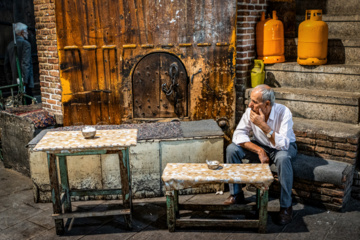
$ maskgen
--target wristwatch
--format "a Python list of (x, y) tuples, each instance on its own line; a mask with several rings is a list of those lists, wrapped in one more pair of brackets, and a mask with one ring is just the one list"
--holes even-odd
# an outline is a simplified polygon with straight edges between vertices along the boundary
[(267, 138), (271, 138), (272, 134), (273, 134), (273, 130), (270, 131), (270, 132), (266, 134)]

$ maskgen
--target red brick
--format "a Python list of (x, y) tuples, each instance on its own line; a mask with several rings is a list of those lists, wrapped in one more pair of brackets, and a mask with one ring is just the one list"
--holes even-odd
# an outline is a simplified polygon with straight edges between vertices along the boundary
[(315, 145), (315, 139), (305, 138), (301, 137), (297, 137), (296, 140), (296, 142), (302, 143), (306, 144)]
[(359, 138), (348, 138), (346, 139), (348, 143), (354, 144), (358, 144), (359, 142)]
[(236, 62), (236, 64), (249, 64), (250, 66), (251, 62), (249, 59), (247, 59), (243, 60), (245, 59), (237, 59)]
[(45, 109), (51, 109), (51, 105), (43, 102), (42, 104), (42, 108)]
[(60, 96), (56, 94), (52, 94), (50, 98), (55, 100), (59, 100), (60, 101), (61, 100), (61, 96)]
[(41, 70), (40, 73), (40, 75), (46, 76), (50, 75), (47, 73), (49, 72), (45, 70)]
[(48, 99), (47, 98), (46, 103), (51, 104), (55, 104), (56, 106), (57, 102), (56, 100)]
[(58, 105), (53, 105), (50, 107), (54, 110), (61, 111), (62, 109), (62, 107)]
[(54, 79), (56, 78), (52, 77), (47, 77), (49, 76), (45, 77), (45, 80), (48, 82), (54, 82)]
[(306, 137), (307, 136), (306, 132), (302, 131), (294, 130), (294, 132), (297, 138), (298, 137)]
[(50, 83), (49, 82), (45, 82), (41, 81), (40, 84), (41, 87), (46, 87), (46, 88), (50, 87)]
[(50, 71), (50, 76), (59, 77), (60, 76), (58, 71)]
[(346, 142), (346, 138), (337, 137), (333, 137), (329, 136), (328, 138), (330, 141), (344, 143)]
[(335, 143), (335, 148), (344, 150), (349, 151), (357, 151), (358, 147), (359, 146), (355, 145), (347, 143), (348, 144), (344, 143)]
[(316, 143), (317, 145), (325, 147), (333, 148), (334, 146), (333, 142), (326, 141), (322, 140), (318, 140), (317, 138)]
[(48, 59), (48, 63), (56, 64), (59, 63), (59, 59), (58, 58), (54, 58), (52, 59)]
[(41, 96), (43, 98), (50, 99), (50, 94), (46, 93), (42, 93)]
[(57, 51), (57, 47), (55, 46), (49, 46), (48, 49), (48, 51)]
[(341, 150), (333, 149), (331, 152), (332, 155), (339, 156), (343, 157), (346, 156), (346, 152)]
[(238, 5), (237, 8), (240, 9), (248, 9), (249, 5), (245, 4), (243, 5)]
[(345, 153), (346, 157), (348, 157), (354, 159), (357, 157), (357, 152), (347, 152)]

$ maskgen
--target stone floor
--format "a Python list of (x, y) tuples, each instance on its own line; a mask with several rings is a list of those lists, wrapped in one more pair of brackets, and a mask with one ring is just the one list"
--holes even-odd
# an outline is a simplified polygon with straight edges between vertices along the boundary
[[(75, 219), (72, 223), (69, 219), (66, 223), (69, 228), (65, 235), (60, 237), (55, 234), (54, 223), (50, 216), (52, 212), (52, 204), (37, 204), (33, 202), (32, 184), (30, 179), (16, 172), (4, 168), (0, 161), (0, 239), (85, 239), (150, 239), (154, 240), (159, 239), (163, 240), (170, 239), (195, 239), (199, 240), (226, 239), (290, 239), (294, 240), (301, 239), (311, 240), (334, 239), (360, 239), (360, 201), (352, 199), (344, 212), (332, 212), (310, 206), (294, 203), (294, 219), (292, 223), (284, 227), (278, 226), (273, 223), (272, 218), (279, 209), (279, 202), (275, 199), (270, 199), (269, 207), (268, 234), (258, 234), (256, 230), (248, 229), (220, 228), (192, 228), (178, 229), (173, 233), (168, 232), (166, 222), (165, 197), (134, 200), (133, 231), (127, 231), (122, 217), (100, 217)], [(180, 201), (189, 203), (204, 202), (208, 203), (221, 202), (227, 197), (228, 193), (222, 195), (209, 194), (180, 196)], [(116, 201), (93, 201), (89, 202), (74, 202), (72, 207), (82, 209), (110, 207)], [(253, 192), (245, 192), (249, 200), (254, 199)], [(209, 213), (196, 213), (206, 218)]]

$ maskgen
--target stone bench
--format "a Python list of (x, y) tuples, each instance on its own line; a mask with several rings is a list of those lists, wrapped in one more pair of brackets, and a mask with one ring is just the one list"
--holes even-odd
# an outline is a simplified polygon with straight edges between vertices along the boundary
[[(351, 196), (351, 189), (353, 181), (354, 166), (347, 163), (323, 159), (318, 157), (314, 157), (301, 154), (298, 154), (293, 164), (294, 174), (293, 195), (295, 199), (303, 203), (307, 203), (333, 210), (342, 210), (345, 206)], [(277, 176), (277, 171), (275, 165), (271, 165), (271, 169), (274, 174), (275, 180), (270, 188), (271, 192), (279, 194), (280, 190), (280, 185)]]
[[(165, 193), (161, 178), (162, 172), (167, 163), (205, 163), (206, 159), (223, 161), (223, 151), (224, 143), (223, 132), (214, 120), (203, 120), (199, 121), (153, 123), (139, 124), (107, 125), (100, 125), (95, 127), (99, 129), (138, 128), (138, 141), (137, 146), (130, 147), (130, 166), (132, 173), (132, 190), (134, 198), (152, 197), (161, 196)], [(108, 155), (102, 155), (76, 156), (68, 157), (68, 164), (70, 188), (75, 189), (86, 189), (121, 188), (119, 172), (118, 156), (114, 154)], [(46, 154), (41, 152), (33, 152), (32, 149), (40, 140), (45, 134), (45, 130), (29, 143), (31, 179), (34, 185), (34, 197), (36, 202), (50, 202), (50, 189)], [(195, 193), (200, 193), (215, 192), (218, 186), (203, 186), (203, 187), (188, 189), (183, 192), (188, 194)], [(50, 131), (69, 131), (80, 130), (81, 126), (66, 127), (58, 128)], [(73, 200), (85, 200), (92, 199), (92, 196), (77, 198)], [(107, 196), (106, 199), (117, 199), (122, 196)]]

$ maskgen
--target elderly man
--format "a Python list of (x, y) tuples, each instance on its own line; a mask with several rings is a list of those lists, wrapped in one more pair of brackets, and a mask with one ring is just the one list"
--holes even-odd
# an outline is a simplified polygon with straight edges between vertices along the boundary
[[(274, 92), (268, 85), (259, 85), (253, 89), (251, 93), (249, 106), (243, 116), (235, 131), (232, 139), (233, 143), (227, 147), (226, 154), (226, 159), (227, 163), (242, 163), (242, 159), (248, 159), (251, 163), (274, 164), (276, 165), (281, 186), (280, 205), (280, 211), (277, 220), (278, 224), (284, 225), (292, 222), (292, 197), (291, 197), (293, 181), (293, 174), (292, 161), (295, 157), (297, 153), (296, 139), (292, 128), (293, 124), (292, 115), (289, 109), (283, 105), (275, 103), (275, 97)], [(238, 204), (244, 202), (244, 194), (240, 184), (229, 184), (231, 194), (223, 204)], [(255, 139), (251, 141), (249, 135), (252, 130)]]
[[(20, 64), (22, 78), (25, 88), (25, 93), (30, 96), (33, 96), (32, 90), (34, 87), (33, 68), (31, 54), (31, 44), (24, 39), (28, 39), (28, 34), (27, 25), (19, 22), (15, 24), (16, 43), (17, 49), (17, 54)], [(13, 84), (17, 84), (18, 73), (16, 65), (14, 42), (15, 41), (11, 41), (7, 47), (5, 55), (4, 64), (6, 78), (9, 83)], [(27, 104), (31, 104), (31, 100), (26, 98)]]

